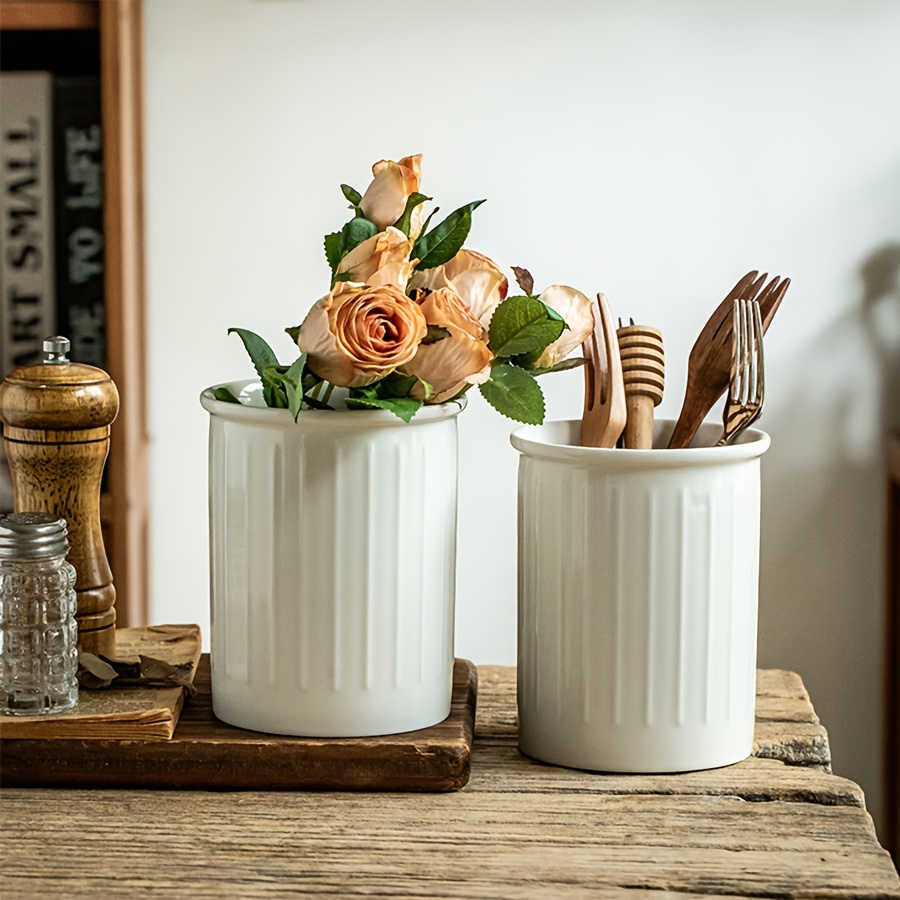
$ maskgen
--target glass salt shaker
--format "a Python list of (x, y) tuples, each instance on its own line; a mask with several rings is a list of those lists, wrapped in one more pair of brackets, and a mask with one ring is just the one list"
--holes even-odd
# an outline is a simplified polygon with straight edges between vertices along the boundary
[(77, 642), (75, 568), (64, 559), (69, 548), (66, 520), (52, 514), (35, 512), (21, 512), (0, 515), (0, 715), (44, 715), (72, 708), (78, 700), (77, 667)]

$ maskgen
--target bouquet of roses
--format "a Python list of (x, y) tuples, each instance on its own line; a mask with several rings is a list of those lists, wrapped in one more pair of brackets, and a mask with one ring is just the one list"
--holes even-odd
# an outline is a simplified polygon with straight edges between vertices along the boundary
[[(552, 285), (536, 296), (529, 271), (513, 267), (522, 294), (508, 297), (508, 280), (491, 259), (463, 246), (471, 229), (472, 213), (483, 201), (468, 202), (432, 227), (437, 207), (426, 218), (423, 206), (432, 199), (419, 192), (421, 155), (395, 161), (383, 160), (373, 165), (373, 179), (363, 194), (346, 184), (340, 186), (354, 214), (341, 230), (325, 236), (325, 254), (331, 270), (331, 289), (315, 303), (300, 326), (285, 329), (301, 352), (291, 365), (282, 365), (264, 339), (245, 329), (229, 329), (241, 337), (261, 380), (266, 404), (289, 409), (296, 419), (303, 408), (387, 409), (408, 422), (423, 404), (441, 403), (461, 396), (475, 383), (488, 403), (505, 416), (524, 423), (541, 424), (546, 407), (536, 376), (582, 364), (582, 358), (567, 359), (593, 329), (592, 304), (585, 295), (571, 287)], [(219, 388), (217, 398), (237, 402), (227, 389)]]

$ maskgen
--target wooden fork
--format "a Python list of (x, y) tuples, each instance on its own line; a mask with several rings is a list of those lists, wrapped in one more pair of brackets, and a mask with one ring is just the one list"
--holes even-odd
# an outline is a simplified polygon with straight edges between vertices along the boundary
[(716, 446), (722, 446), (730, 443), (760, 416), (764, 395), (763, 326), (760, 307), (758, 301), (735, 300), (733, 315), (733, 357), (730, 387), (723, 413), (723, 434)]
[(597, 303), (593, 311), (595, 328), (582, 345), (587, 362), (585, 366), (585, 394), (581, 433), (581, 446), (610, 448), (614, 447), (626, 424), (626, 401), (622, 369), (615, 324), (606, 297), (598, 292)]
[(790, 283), (790, 279), (775, 276), (763, 290), (763, 284), (768, 276), (753, 271), (746, 274), (733, 288), (712, 314), (697, 339), (689, 355), (686, 392), (681, 411), (667, 447), (672, 449), (688, 447), (705, 417), (728, 388), (731, 376), (733, 333), (733, 307), (735, 299), (758, 300), (764, 332), (771, 322)]

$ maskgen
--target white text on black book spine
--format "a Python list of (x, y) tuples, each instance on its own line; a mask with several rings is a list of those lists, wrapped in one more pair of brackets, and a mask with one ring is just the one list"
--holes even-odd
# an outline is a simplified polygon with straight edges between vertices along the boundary
[[(102, 206), (102, 140), (99, 125), (84, 128), (70, 127), (65, 129), (66, 196), (65, 201), (67, 208), (75, 210), (99, 210)], [(82, 285), (103, 276), (103, 234), (99, 229), (88, 225), (83, 225), (74, 229), (67, 237), (67, 258), (68, 280), (75, 285)], [(102, 321), (95, 321), (94, 315), (101, 311), (77, 306), (69, 309), (73, 342), (72, 354), (74, 359), (90, 359), (103, 339)]]
[(40, 362), (43, 339), (55, 331), (51, 197), (49, 77), (41, 73), (17, 74), (3, 73), (0, 82), (0, 171), (2, 179), (2, 325), (3, 374), (14, 368)]

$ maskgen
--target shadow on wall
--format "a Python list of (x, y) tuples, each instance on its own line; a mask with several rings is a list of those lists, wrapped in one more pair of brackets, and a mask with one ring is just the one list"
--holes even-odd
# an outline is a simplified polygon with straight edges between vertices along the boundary
[(870, 342), (875, 353), (880, 374), (881, 390), (881, 405), (880, 422), (882, 435), (889, 429), (900, 429), (900, 243), (890, 243), (876, 250), (862, 265), (863, 292), (862, 301), (863, 323), (869, 333)]
[(891, 244), (874, 251), (861, 266), (862, 294), (846, 313), (810, 337), (808, 345), (799, 347), (788, 376), (793, 389), (779, 416), (762, 424), (774, 440), (763, 462), (763, 539), (760, 580), (760, 665), (797, 669), (803, 676), (817, 710), (830, 735), (835, 771), (861, 783), (877, 825), (881, 807), (880, 787), (884, 493), (882, 436), (889, 425), (900, 426), (900, 244)]

